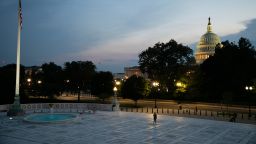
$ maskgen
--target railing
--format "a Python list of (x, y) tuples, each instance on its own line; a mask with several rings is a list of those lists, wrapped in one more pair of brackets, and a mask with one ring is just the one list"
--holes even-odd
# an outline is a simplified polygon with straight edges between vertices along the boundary
[[(38, 103), (34, 104), (21, 104), (21, 108), (27, 113), (34, 112), (50, 112), (51, 107), (54, 111), (55, 112), (83, 112), (93, 110), (110, 111), (112, 110), (112, 104), (106, 104), (88, 103)], [(4, 112), (8, 110), (11, 105), (0, 105), (0, 111)]]
[(231, 121), (231, 120), (239, 122), (243, 122), (256, 123), (256, 114), (251, 114), (251, 116), (250, 117), (249, 113), (237, 113), (221, 111), (214, 111), (197, 109), (178, 109), (160, 108), (152, 108), (148, 107), (140, 108), (135, 108), (121, 107), (120, 110), (124, 112), (134, 112), (149, 113), (153, 113), (155, 112), (159, 114), (168, 115), (178, 116), (187, 117), (203, 118), (208, 119), (214, 119), (218, 120)]

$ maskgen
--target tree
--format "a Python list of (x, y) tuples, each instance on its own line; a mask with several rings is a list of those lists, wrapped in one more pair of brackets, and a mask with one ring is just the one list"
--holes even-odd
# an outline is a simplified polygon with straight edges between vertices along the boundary
[(157, 43), (152, 47), (151, 47), (139, 54), (139, 62), (140, 68), (144, 73), (148, 73), (150, 79), (159, 81), (160, 85), (160, 88), (168, 89), (168, 91), (172, 94), (175, 90), (175, 80), (179, 79), (179, 78), (187, 72), (190, 65), (195, 63), (195, 60), (193, 56), (193, 50), (188, 47), (181, 44), (179, 44), (174, 40), (170, 40), (169, 42), (165, 43)]
[(106, 98), (110, 97), (113, 93), (113, 76), (111, 72), (99, 72), (95, 74), (93, 78), (92, 85), (92, 89), (91, 91), (93, 95), (95, 95), (104, 101)]
[(41, 66), (42, 70), (41, 72), (36, 75), (36, 79), (42, 79), (41, 87), (42, 88), (38, 89), (39, 93), (39, 95), (46, 96), (50, 97), (48, 98), (53, 98), (55, 94), (56, 95), (60, 95), (62, 91), (63, 85), (63, 72), (61, 67), (57, 65), (52, 62), (48, 63), (46, 63)]
[(149, 94), (149, 85), (147, 81), (142, 77), (134, 75), (132, 76), (126, 80), (122, 86), (121, 91), (123, 98), (129, 98), (135, 101), (135, 106), (137, 106), (137, 100), (141, 99)]
[[(1, 93), (0, 100), (0, 104), (9, 104), (13, 103), (15, 94), (15, 89), (16, 71), (16, 64), (8, 64), (8, 65), (1, 67), (0, 68), (0, 87)], [(21, 85), (20, 90), (21, 102), (24, 98), (24, 72), (25, 74), (24, 66), (21, 65), (20, 70), (20, 76), (21, 74), (20, 81)]]
[(245, 93), (245, 89), (244, 89), (246, 85), (253, 85), (253, 82), (256, 78), (256, 52), (254, 48), (251, 44), (249, 40), (245, 38), (240, 38), (238, 45), (232, 42), (226, 41), (222, 43), (223, 47), (221, 48), (217, 46), (216, 49), (215, 54), (206, 60), (201, 64), (200, 69), (202, 72), (203, 86), (203, 93), (213, 100), (223, 99), (222, 95), (226, 93), (232, 94), (229, 99), (240, 101), (246, 100), (244, 98)]
[(77, 92), (77, 90), (82, 90), (87, 91), (85, 90), (90, 90), (91, 86), (92, 79), (95, 73), (96, 66), (90, 61), (74, 61), (70, 62), (67, 62), (63, 65), (65, 65), (64, 69), (66, 81), (67, 80), (69, 81), (69, 85), (67, 90), (73, 92)]

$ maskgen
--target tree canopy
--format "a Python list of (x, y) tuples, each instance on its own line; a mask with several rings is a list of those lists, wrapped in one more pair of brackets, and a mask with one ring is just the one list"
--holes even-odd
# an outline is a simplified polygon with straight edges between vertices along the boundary
[(91, 87), (92, 78), (96, 72), (96, 70), (95, 72), (96, 66), (90, 61), (74, 61), (70, 62), (66, 62), (64, 65), (65, 78), (69, 81), (69, 87), (68, 87), (70, 91), (77, 91), (78, 87), (79, 87), (80, 90), (89, 90)]
[(111, 72), (99, 72), (95, 74), (93, 78), (92, 86), (92, 90), (91, 91), (93, 95), (95, 95), (104, 101), (106, 98), (110, 97), (113, 93), (113, 76)]
[[(16, 64), (8, 64), (8, 65), (1, 67), (0, 68), (0, 87), (1, 93), (0, 100), (0, 104), (9, 104), (13, 103), (15, 94), (15, 89), (16, 71)], [(20, 94), (23, 98), (24, 94), (23, 91), (24, 77), (25, 73), (24, 66), (21, 66), (20, 69), (21, 78), (20, 81), (21, 85), (20, 90)]]
[(201, 90), (202, 93), (208, 96), (209, 99), (221, 99), (227, 93), (232, 96), (233, 99), (238, 100), (244, 100), (243, 96), (245, 95), (245, 86), (253, 85), (256, 78), (256, 53), (255, 49), (251, 44), (249, 40), (245, 38), (240, 38), (238, 44), (232, 42), (226, 41), (222, 43), (223, 47), (222, 48), (218, 46), (216, 48), (215, 54), (203, 62), (200, 66), (202, 82), (203, 82)]
[(33, 80), (33, 82), (36, 86), (37, 90), (39, 91), (38, 95), (47, 96), (52, 99), (54, 95), (60, 95), (63, 87), (63, 72), (61, 67), (52, 62), (49, 63), (45, 63), (41, 66), (42, 70), (41, 72), (37, 73), (35, 79), (41, 80), (42, 82), (41, 84), (37, 83), (37, 80)]
[(142, 77), (134, 75), (133, 75), (126, 80), (122, 86), (121, 91), (123, 98), (129, 98), (135, 101), (135, 105), (137, 106), (137, 100), (141, 99), (149, 94), (149, 85), (147, 81)]
[(169, 92), (172, 93), (175, 91), (175, 80), (179, 79), (183, 74), (187, 72), (188, 68), (191, 64), (195, 63), (195, 60), (193, 56), (193, 51), (187, 46), (178, 43), (174, 40), (170, 40), (169, 42), (165, 43), (157, 43), (152, 47), (150, 47), (146, 50), (139, 54), (139, 62), (140, 68), (144, 73), (148, 73), (148, 75), (150, 79), (159, 81), (160, 85), (160, 88), (163, 88), (168, 89)]

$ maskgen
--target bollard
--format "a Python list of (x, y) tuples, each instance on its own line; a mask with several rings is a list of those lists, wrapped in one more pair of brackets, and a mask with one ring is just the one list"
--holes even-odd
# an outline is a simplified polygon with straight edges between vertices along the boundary
[(213, 116), (212, 110), (211, 112), (211, 116)]
[(136, 112), (138, 112), (138, 106), (136, 109)]
[(189, 116), (190, 114), (190, 108), (189, 110)]
[(163, 113), (163, 106), (162, 108), (162, 115)]
[(158, 112), (158, 107), (157, 109), (157, 114)]
[(148, 106), (147, 108), (147, 114), (148, 112)]
[[(169, 109), (167, 107), (167, 114), (169, 114)], [(256, 114), (255, 117), (256, 119)]]
[(179, 108), (178, 110), (178, 115), (179, 113)]
[(201, 109), (200, 111), (200, 117), (201, 115)]
[(152, 114), (153, 112), (153, 107), (152, 109)]

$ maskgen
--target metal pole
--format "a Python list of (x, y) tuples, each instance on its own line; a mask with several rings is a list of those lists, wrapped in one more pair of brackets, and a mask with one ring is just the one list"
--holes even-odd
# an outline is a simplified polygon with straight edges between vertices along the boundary
[(156, 103), (156, 94), (155, 97), (155, 108), (157, 108)]
[(15, 95), (14, 104), (15, 104), (19, 105), (20, 103), (19, 91), (20, 81), (20, 47), (21, 31), (21, 27), (20, 23), (21, 23), (20, 15), (21, 11), (20, 8), (21, 10), (20, 0), (19, 0), (18, 19), (18, 26), (17, 41), (17, 48), (16, 63), (16, 80), (15, 91)]
[(20, 85), (20, 47), (21, 31), (22, 18), (21, 7), (21, 0), (19, 0), (18, 15), (18, 24), (17, 41), (17, 50), (16, 67), (16, 76), (15, 93), (14, 102), (13, 104), (7, 113), (8, 116), (12, 116), (23, 115), (24, 113), (22, 109), (21, 110), (20, 101), (19, 89)]

